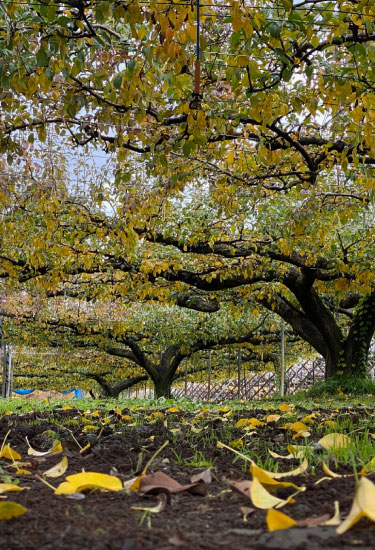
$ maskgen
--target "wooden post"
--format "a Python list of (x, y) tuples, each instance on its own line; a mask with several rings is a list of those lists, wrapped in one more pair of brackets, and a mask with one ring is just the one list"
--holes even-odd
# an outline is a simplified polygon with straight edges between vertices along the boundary
[(285, 335), (284, 324), (282, 321), (281, 328), (281, 352), (280, 373), (280, 395), (284, 397), (285, 391), (284, 392), (285, 377)]
[(208, 390), (207, 395), (209, 401), (211, 397), (211, 350), (209, 350), (208, 363)]
[(237, 366), (237, 386), (238, 384), (237, 392), (237, 396), (239, 400), (241, 396), (241, 387), (240, 389), (241, 381), (241, 351), (242, 350), (238, 349), (237, 356), (238, 365)]

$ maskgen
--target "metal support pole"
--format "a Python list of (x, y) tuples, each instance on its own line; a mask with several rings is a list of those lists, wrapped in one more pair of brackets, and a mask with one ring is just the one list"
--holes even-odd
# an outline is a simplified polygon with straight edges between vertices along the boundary
[(237, 366), (237, 386), (238, 384), (237, 392), (237, 396), (239, 400), (241, 397), (241, 387), (240, 389), (241, 383), (241, 351), (242, 350), (238, 349), (237, 358), (238, 363)]
[(207, 391), (208, 400), (210, 400), (211, 396), (211, 350), (209, 350), (208, 363), (208, 393)]
[(285, 381), (285, 335), (284, 324), (282, 321), (281, 328), (281, 351), (280, 372), (280, 395), (284, 397), (285, 391), (285, 387), (284, 389)]

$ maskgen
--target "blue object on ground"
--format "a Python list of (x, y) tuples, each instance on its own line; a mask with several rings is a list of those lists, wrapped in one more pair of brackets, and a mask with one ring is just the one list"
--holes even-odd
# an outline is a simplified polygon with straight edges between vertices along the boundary
[(20, 395), (26, 395), (31, 393), (35, 391), (34, 389), (13, 389), (13, 392)]
[(76, 389), (74, 390), (75, 394), (75, 398), (79, 399), (83, 399), (84, 397), (84, 392), (85, 394), (84, 390), (79, 389)]

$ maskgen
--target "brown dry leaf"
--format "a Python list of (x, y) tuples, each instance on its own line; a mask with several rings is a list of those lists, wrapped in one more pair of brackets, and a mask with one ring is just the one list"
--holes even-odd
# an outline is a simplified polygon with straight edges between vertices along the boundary
[(255, 509), (250, 507), (244, 506), (240, 506), (240, 513), (241, 511), (243, 521), (247, 521), (248, 516), (255, 512)]
[(10, 501), (0, 502), (0, 520), (8, 520), (22, 515), (27, 512), (27, 508), (15, 502)]
[(44, 472), (42, 473), (47, 477), (49, 477), (56, 478), (64, 474), (66, 471), (68, 467), (68, 460), (67, 456), (64, 456), (58, 463)]
[(251, 480), (243, 480), (239, 481), (229, 480), (227, 482), (229, 487), (234, 493), (242, 495), (249, 499), (250, 495), (250, 492)]
[(298, 526), (313, 527), (318, 526), (324, 524), (324, 526), (329, 519), (330, 519), (330, 515), (328, 514), (324, 514), (324, 515), (316, 517), (309, 517), (303, 520), (300, 520), (297, 522)]
[(212, 478), (211, 469), (209, 468), (201, 472), (191, 476), (190, 480), (192, 484), (196, 483), (203, 482), (206, 484), (210, 484), (212, 482)]
[(293, 503), (295, 501), (290, 497), (286, 500), (281, 499), (276, 497), (272, 495), (267, 491), (256, 477), (252, 481), (250, 488), (250, 497), (252, 502), (255, 507), (262, 509), (279, 508), (289, 503)]
[(119, 491), (123, 489), (122, 481), (118, 478), (107, 474), (92, 472), (84, 472), (67, 476), (66, 481), (60, 484), (55, 491), (55, 494), (67, 494), (81, 492), (88, 489), (98, 489), (110, 491)]
[(16, 460), (20, 460), (21, 456), (18, 452), (13, 449), (8, 445), (4, 445), (0, 453), (0, 458), (4, 458), (15, 461)]
[(186, 485), (182, 485), (178, 482), (163, 472), (161, 471), (156, 471), (155, 473), (144, 476), (140, 481), (140, 491), (147, 495), (151, 493), (156, 494), (163, 492), (169, 493), (171, 494), (186, 491), (204, 496), (207, 492), (206, 482), (200, 481)]
[(266, 520), (269, 531), (287, 529), (297, 525), (297, 522), (290, 517), (283, 513), (273, 509), (269, 509), (267, 513)]

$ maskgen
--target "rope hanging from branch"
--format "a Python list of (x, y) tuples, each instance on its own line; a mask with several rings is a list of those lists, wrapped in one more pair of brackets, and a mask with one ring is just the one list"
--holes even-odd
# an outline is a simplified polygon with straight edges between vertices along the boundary
[(189, 105), (191, 109), (199, 109), (201, 106), (201, 102), (203, 98), (202, 94), (200, 92), (200, 0), (195, 0), (196, 14), (196, 55), (194, 77), (194, 88), (193, 97)]

